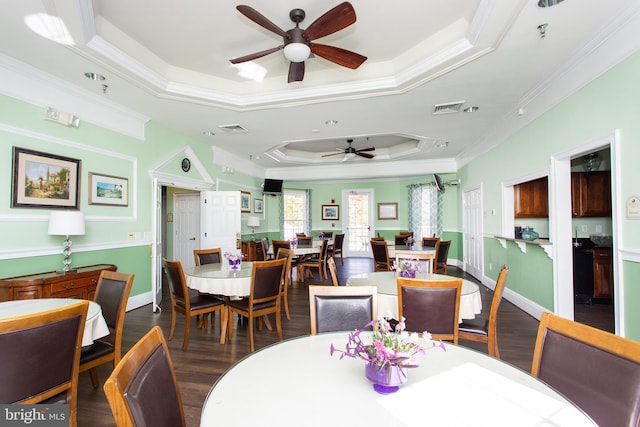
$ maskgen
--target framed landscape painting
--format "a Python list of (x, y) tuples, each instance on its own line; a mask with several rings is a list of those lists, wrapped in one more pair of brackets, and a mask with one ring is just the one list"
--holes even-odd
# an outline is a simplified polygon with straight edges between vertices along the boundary
[(249, 213), (251, 212), (250, 201), (251, 193), (243, 191), (241, 191), (241, 212), (244, 213)]
[(80, 160), (13, 146), (12, 193), (11, 207), (78, 209), (79, 205), (80, 169)]
[(339, 220), (339, 205), (322, 205), (322, 220)]
[(89, 204), (96, 205), (128, 206), (128, 179), (119, 177), (95, 173), (89, 173)]

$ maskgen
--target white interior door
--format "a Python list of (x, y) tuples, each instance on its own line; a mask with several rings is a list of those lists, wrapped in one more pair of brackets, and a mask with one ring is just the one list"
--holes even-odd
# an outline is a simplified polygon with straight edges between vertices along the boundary
[(184, 269), (195, 266), (193, 254), (193, 249), (200, 249), (200, 194), (196, 192), (178, 193), (174, 194), (173, 206), (174, 218), (174, 249), (173, 247), (174, 259), (179, 260), (182, 264)]
[(343, 252), (346, 257), (372, 257), (370, 246), (370, 240), (373, 236), (374, 212), (373, 206), (374, 194), (373, 190), (369, 189), (360, 189), (358, 190), (343, 190), (342, 194), (343, 204), (343, 217), (342, 221), (345, 234), (345, 238), (343, 244)]
[(482, 277), (482, 264), (483, 260), (482, 251), (482, 199), (481, 188), (479, 187), (474, 189), (464, 192), (463, 198), (463, 248), (464, 270), (468, 273), (479, 279)]
[(207, 248), (221, 248), (223, 253), (228, 252), (236, 253), (240, 250), (241, 232), (241, 218), (240, 191), (202, 191), (201, 196), (202, 222), (203, 226), (202, 233), (202, 247)]

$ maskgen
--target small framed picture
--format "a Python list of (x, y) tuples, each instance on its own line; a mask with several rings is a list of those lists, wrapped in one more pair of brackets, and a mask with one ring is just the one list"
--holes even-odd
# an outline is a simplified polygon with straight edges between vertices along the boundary
[(378, 220), (398, 220), (398, 212), (397, 203), (395, 202), (393, 203), (378, 203), (377, 208), (378, 206)]
[(322, 205), (322, 220), (339, 220), (339, 205)]
[(250, 213), (251, 211), (250, 202), (251, 196), (250, 192), (241, 191), (241, 204), (240, 202), (241, 208), (241, 212), (244, 213)]
[(42, 208), (79, 209), (80, 172), (81, 160), (20, 148), (13, 146), (12, 192), (11, 207), (16, 208)]
[(254, 201), (254, 213), (263, 213), (263, 199), (259, 199), (255, 198)]
[(128, 179), (120, 177), (113, 176), (90, 172), (89, 175), (89, 204), (96, 205), (128, 206)]

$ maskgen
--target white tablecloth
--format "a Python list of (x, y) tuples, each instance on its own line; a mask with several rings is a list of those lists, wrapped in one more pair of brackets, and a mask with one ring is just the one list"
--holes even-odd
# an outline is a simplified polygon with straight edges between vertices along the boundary
[(236, 296), (246, 296), (250, 294), (252, 270), (253, 262), (242, 262), (239, 270), (235, 272), (229, 267), (226, 261), (224, 263), (218, 264), (210, 264), (184, 269), (188, 287), (195, 289), (201, 292), (217, 295)]
[[(53, 298), (44, 298), (40, 299), (20, 300), (0, 302), (0, 319), (4, 319), (42, 312), (63, 307), (77, 303), (84, 300), (73, 299)], [(94, 340), (101, 338), (110, 334), (110, 331), (102, 313), (100, 305), (90, 300), (82, 342), (82, 346), (92, 345)]]
[[(522, 370), (476, 351), (445, 343), (446, 352), (436, 348), (418, 356), (419, 367), (408, 370), (408, 380), (396, 394), (384, 395), (376, 393), (364, 374), (364, 364), (359, 360), (329, 355), (330, 344), (342, 349), (347, 341), (347, 333), (341, 332), (307, 336), (284, 341), (255, 352), (232, 366), (212, 387), (202, 409), (200, 425), (206, 427), (217, 425), (228, 427), (255, 425), (276, 425), (282, 427), (330, 426), (391, 426), (396, 427), (451, 426), (530, 427), (537, 426), (574, 427), (595, 425), (586, 415), (554, 390)], [(474, 393), (472, 398), (462, 397), (465, 392)], [(275, 410), (284, 403), (287, 410)]]
[(429, 272), (433, 271), (433, 261), (435, 257), (435, 249), (431, 247), (414, 246), (409, 248), (409, 247), (402, 245), (388, 245), (388, 251), (390, 259), (395, 259), (396, 267), (401, 259), (418, 259), (423, 264), (422, 269), (423, 272)]
[[(384, 316), (398, 317), (397, 284), (397, 277), (395, 272), (371, 272), (353, 275), (349, 277), (346, 282), (347, 286), (368, 285), (373, 284), (377, 285), (378, 293), (378, 314)], [(482, 309), (482, 300), (478, 285), (463, 278), (460, 303), (459, 316), (459, 323), (466, 319), (473, 319), (476, 314), (480, 314)], [(426, 279), (438, 280), (447, 279), (453, 279), (454, 277), (445, 275), (435, 274), (427, 274), (420, 277)]]

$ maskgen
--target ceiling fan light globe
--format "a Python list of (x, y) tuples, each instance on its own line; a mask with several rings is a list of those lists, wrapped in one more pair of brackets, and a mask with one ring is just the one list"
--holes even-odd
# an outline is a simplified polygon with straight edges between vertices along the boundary
[(348, 160), (350, 160), (356, 157), (356, 154), (351, 152), (345, 154), (345, 158)]
[(289, 61), (294, 62), (303, 62), (309, 58), (311, 51), (309, 46), (303, 43), (288, 43), (284, 48), (284, 55)]

